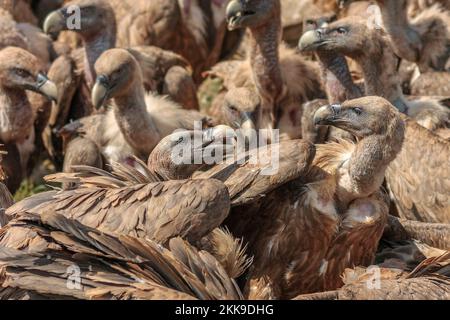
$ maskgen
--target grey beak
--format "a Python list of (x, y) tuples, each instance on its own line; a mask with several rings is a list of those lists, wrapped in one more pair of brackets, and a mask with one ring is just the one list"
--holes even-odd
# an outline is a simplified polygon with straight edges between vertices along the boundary
[(42, 94), (51, 100), (56, 101), (57, 101), (58, 97), (58, 91), (57, 87), (53, 82), (48, 79), (46, 75), (39, 73), (37, 77), (35, 87), (35, 91), (40, 93)]
[(338, 117), (339, 114), (341, 109), (341, 105), (335, 104), (333, 105), (323, 106), (317, 110), (314, 116), (314, 124), (317, 125), (327, 125), (332, 124), (334, 120)]
[(107, 76), (103, 75), (101, 75), (97, 77), (95, 84), (93, 87), (91, 94), (91, 98), (93, 106), (97, 109), (101, 108), (107, 99), (109, 94), (109, 82)]

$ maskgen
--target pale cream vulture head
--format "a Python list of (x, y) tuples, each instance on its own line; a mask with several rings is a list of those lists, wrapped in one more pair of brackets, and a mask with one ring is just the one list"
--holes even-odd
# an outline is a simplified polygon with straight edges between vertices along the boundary
[(0, 50), (0, 84), (3, 88), (33, 91), (43, 95), (52, 100), (57, 100), (57, 89), (55, 84), (48, 79), (44, 72), (45, 68), (44, 64), (36, 57), (34, 55), (23, 49), (15, 47), (8, 47)]
[[(392, 134), (397, 135), (403, 139), (404, 133), (404, 125), (398, 125), (402, 120), (400, 114), (395, 107), (384, 98), (373, 96), (369, 96), (361, 98), (347, 101), (341, 104), (336, 104), (324, 106), (317, 110), (314, 116), (314, 121), (316, 125), (330, 125), (349, 132), (359, 138), (362, 138), (373, 135), (383, 135)], [(395, 128), (398, 132), (390, 132)]]
[(92, 90), (92, 102), (95, 107), (98, 108), (102, 106), (104, 102), (115, 97), (125, 95), (129, 92), (131, 88), (138, 86), (142, 86), (142, 72), (137, 61), (130, 52), (124, 49), (112, 49), (104, 52), (95, 63), (95, 71), (97, 75), (96, 82)]

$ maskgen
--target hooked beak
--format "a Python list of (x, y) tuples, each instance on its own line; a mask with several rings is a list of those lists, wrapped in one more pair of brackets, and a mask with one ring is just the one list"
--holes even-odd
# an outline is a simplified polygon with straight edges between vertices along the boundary
[(50, 100), (57, 101), (58, 97), (58, 91), (57, 87), (53, 82), (48, 79), (46, 75), (39, 73), (37, 77), (36, 83), (34, 85), (32, 89), (34, 91), (40, 93), (45, 96)]
[(58, 10), (51, 12), (46, 18), (43, 25), (43, 31), (47, 34), (51, 35), (52, 37), (56, 37), (60, 31), (67, 29), (66, 28), (66, 20), (61, 10)]
[(107, 76), (103, 75), (101, 75), (97, 77), (95, 84), (92, 90), (91, 97), (93, 106), (97, 109), (101, 108), (107, 99), (109, 94), (109, 82)]
[(246, 130), (256, 130), (255, 120), (254, 117), (253, 113), (247, 112), (243, 112), (242, 117), (242, 122), (240, 126), (241, 129)]
[(246, 20), (246, 18), (253, 16), (256, 12), (246, 11), (245, 10), (240, 0), (233, 0), (231, 1), (230, 1), (226, 9), (226, 18), (228, 23), (228, 27), (229, 31), (232, 31), (242, 27), (242, 23)]
[(319, 28), (315, 30), (311, 30), (304, 33), (300, 39), (298, 44), (298, 48), (302, 51), (313, 51), (320, 47), (321, 45), (325, 43), (325, 42), (322, 38), (322, 31), (321, 33)]
[(337, 120), (341, 109), (341, 105), (337, 104), (332, 105), (324, 106), (317, 110), (314, 116), (314, 124), (317, 125), (331, 125), (333, 124), (335, 120)]

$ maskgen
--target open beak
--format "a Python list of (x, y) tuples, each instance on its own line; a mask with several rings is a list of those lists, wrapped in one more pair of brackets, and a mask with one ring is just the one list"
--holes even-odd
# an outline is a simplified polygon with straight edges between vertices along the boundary
[(34, 85), (33, 91), (40, 93), (45, 96), (50, 100), (57, 101), (58, 97), (58, 91), (57, 87), (53, 82), (48, 79), (46, 75), (39, 73), (37, 77), (37, 81)]
[(226, 17), (228, 24), (228, 29), (231, 31), (236, 29), (240, 27), (239, 26), (238, 23), (242, 15), (243, 8), (241, 2), (236, 0), (231, 0), (233, 1), (230, 1), (226, 9)]
[(335, 104), (333, 105), (323, 106), (317, 110), (314, 116), (314, 124), (317, 125), (331, 125), (339, 118), (339, 114), (341, 109), (341, 105)]
[(56, 37), (60, 31), (67, 29), (66, 28), (66, 20), (61, 10), (58, 10), (51, 12), (46, 18), (43, 25), (43, 31), (47, 34), (51, 35), (52, 37)]
[(298, 48), (302, 51), (313, 51), (320, 47), (321, 45), (325, 43), (321, 36), (321, 32), (319, 32), (319, 29), (315, 29), (317, 30), (312, 30), (305, 32), (302, 36), (299, 41)]
[(92, 90), (91, 97), (93, 106), (97, 109), (101, 108), (107, 99), (108, 98), (109, 90), (109, 82), (107, 76), (103, 75), (99, 76), (98, 76)]

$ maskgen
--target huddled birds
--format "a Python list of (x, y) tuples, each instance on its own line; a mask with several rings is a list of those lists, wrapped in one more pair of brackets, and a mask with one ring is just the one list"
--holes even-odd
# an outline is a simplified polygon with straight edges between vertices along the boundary
[[(450, 8), (448, 1), (430, 0), (79, 0), (4, 0), (0, 2), (0, 299), (292, 299), (297, 300), (450, 299)], [(43, 179), (47, 189), (19, 200), (14, 194), (29, 180)], [(68, 286), (68, 276), (75, 265), (78, 271), (78, 286)], [(370, 285), (375, 274), (378, 286)]]

